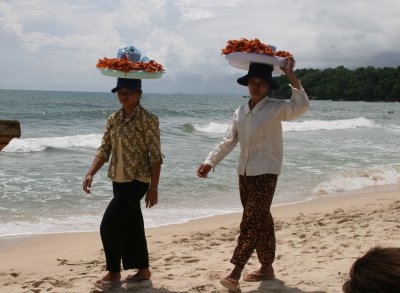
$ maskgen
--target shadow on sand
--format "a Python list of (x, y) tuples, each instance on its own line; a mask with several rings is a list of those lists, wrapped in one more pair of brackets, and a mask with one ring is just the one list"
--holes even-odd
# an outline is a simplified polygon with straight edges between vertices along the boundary
[[(273, 279), (275, 280), (271, 280), (260, 282), (259, 288), (250, 290), (249, 291), (245, 290), (240, 291), (243, 293), (326, 293), (326, 291), (306, 291), (295, 288), (287, 287), (283, 281), (278, 279)], [(117, 290), (111, 292), (124, 293), (130, 292), (151, 293), (182, 293), (187, 292), (185, 293), (198, 292), (210, 292), (206, 288), (202, 288), (205, 290), (197, 290), (195, 289), (181, 292), (175, 291), (171, 291), (165, 288), (154, 288), (154, 287), (127, 289), (124, 287), (122, 287)], [(216, 291), (214, 286), (211, 292), (231, 292), (221, 287), (218, 291)], [(98, 289), (95, 289), (90, 292), (93, 293), (100, 293), (105, 292)]]
[[(123, 287), (120, 288), (116, 290), (111, 291), (111, 292), (116, 293), (127, 293), (131, 292), (142, 293), (177, 293), (179, 292), (171, 291), (167, 290), (169, 289), (164, 288), (144, 287), (140, 287), (136, 288), (128, 289), (123, 286)], [(90, 291), (92, 293), (103, 293), (105, 292), (97, 288)]]
[(245, 291), (248, 293), (327, 293), (324, 291), (306, 291), (295, 288), (287, 287), (283, 281), (278, 279), (274, 279), (274, 280), (265, 281), (261, 282), (259, 288), (249, 291)]

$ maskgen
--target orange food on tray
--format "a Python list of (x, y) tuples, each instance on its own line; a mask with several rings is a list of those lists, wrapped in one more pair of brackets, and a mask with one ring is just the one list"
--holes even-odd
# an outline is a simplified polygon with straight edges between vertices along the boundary
[(126, 59), (114, 58), (104, 58), (98, 60), (96, 67), (99, 68), (104, 69), (117, 70), (125, 72), (135, 71), (158, 72), (164, 72), (164, 67), (160, 64), (153, 60), (151, 60), (148, 62), (136, 62), (130, 61)]
[(284, 51), (278, 51), (276, 52), (269, 46), (260, 42), (260, 40), (256, 38), (252, 40), (248, 40), (243, 38), (239, 40), (231, 40), (227, 41), (227, 46), (223, 49), (221, 49), (222, 53), (226, 55), (233, 53), (255, 53), (267, 55), (272, 56), (276, 56), (284, 58), (291, 56), (291, 53)]

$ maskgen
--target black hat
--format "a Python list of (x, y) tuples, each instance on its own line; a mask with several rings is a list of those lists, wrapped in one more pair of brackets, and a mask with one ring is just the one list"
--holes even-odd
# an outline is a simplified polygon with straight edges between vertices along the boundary
[(272, 73), (273, 69), (274, 69), (272, 65), (261, 63), (250, 63), (248, 74), (237, 79), (237, 81), (240, 85), (247, 86), (248, 86), (248, 81), (249, 77), (255, 77), (263, 79), (268, 82), (270, 82), (270, 89), (275, 89), (279, 88), (278, 84), (272, 79)]
[(110, 91), (113, 93), (117, 92), (120, 88), (124, 88), (134, 90), (140, 90), (141, 92), (141, 79), (134, 79), (118, 78), (117, 82), (117, 86)]

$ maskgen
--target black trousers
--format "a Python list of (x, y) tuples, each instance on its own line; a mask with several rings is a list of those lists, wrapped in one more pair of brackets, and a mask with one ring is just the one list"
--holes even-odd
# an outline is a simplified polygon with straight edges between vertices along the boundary
[(120, 272), (121, 268), (121, 258), (124, 270), (133, 269), (141, 269), (149, 267), (148, 252), (143, 219), (140, 202), (148, 190), (149, 184), (134, 179), (132, 182), (122, 183), (113, 182), (113, 192), (114, 196), (104, 213), (100, 228), (101, 237), (106, 259), (106, 270), (115, 273)]

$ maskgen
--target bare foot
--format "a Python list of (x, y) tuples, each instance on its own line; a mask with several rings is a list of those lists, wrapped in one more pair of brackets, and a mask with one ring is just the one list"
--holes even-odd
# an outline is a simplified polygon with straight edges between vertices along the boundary
[(274, 270), (272, 265), (262, 265), (260, 269), (256, 270), (256, 274), (257, 273), (261, 275), (270, 276), (274, 276)]
[(271, 280), (275, 278), (274, 271), (272, 265), (267, 265), (269, 266), (263, 266), (254, 272), (248, 273), (244, 276), (243, 281), (248, 282), (258, 282), (267, 280)]
[(109, 281), (113, 282), (118, 281), (121, 279), (121, 274), (119, 273), (106, 272), (108, 273), (104, 276), (102, 278), (103, 281)]
[(220, 283), (221, 285), (226, 288), (231, 292), (240, 292), (240, 286), (238, 281), (229, 277), (226, 277), (222, 279), (221, 278)]
[(139, 269), (137, 273), (133, 275), (128, 275), (128, 278), (127, 276), (126, 281), (131, 282), (139, 282), (145, 280), (150, 280), (151, 276), (151, 273), (149, 269)]

